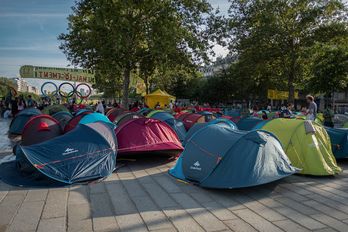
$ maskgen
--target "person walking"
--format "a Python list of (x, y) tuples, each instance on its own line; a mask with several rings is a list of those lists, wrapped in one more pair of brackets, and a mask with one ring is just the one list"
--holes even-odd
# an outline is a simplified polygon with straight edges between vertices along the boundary
[(332, 109), (332, 105), (330, 104), (328, 104), (327, 109), (325, 109), (323, 113), (324, 121), (324, 126), (328, 127), (332, 127), (332, 128), (334, 127), (333, 118), (335, 117), (334, 112)]

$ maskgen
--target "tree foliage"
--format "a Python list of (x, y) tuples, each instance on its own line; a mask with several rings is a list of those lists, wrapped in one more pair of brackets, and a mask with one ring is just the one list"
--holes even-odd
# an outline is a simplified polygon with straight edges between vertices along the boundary
[[(73, 13), (69, 17), (69, 26), (67, 34), (62, 34), (57, 38), (62, 41), (60, 48), (72, 63), (86, 68), (101, 69), (108, 66), (115, 66), (122, 73), (123, 91), (123, 107), (128, 107), (129, 78), (131, 71), (135, 69), (147, 59), (153, 59), (158, 65), (177, 62), (186, 66), (207, 58), (207, 51), (210, 47), (207, 32), (204, 27), (213, 16), (211, 7), (206, 0), (145, 0), (141, 1), (133, 0), (124, 1), (118, 0), (79, 0), (73, 8)], [(147, 70), (142, 66), (142, 71)]]
[[(18, 88), (17, 84), (12, 81), (9, 79), (5, 77), (0, 77), (0, 96), (2, 97), (7, 96), (9, 95), (9, 91), (10, 91), (8, 86), (10, 86), (17, 90)], [(13, 90), (11, 90), (12, 92), (12, 96), (14, 96)]]
[(312, 74), (310, 78), (307, 83), (307, 87), (311, 92), (316, 93), (330, 94), (332, 92), (336, 92), (348, 89), (347, 88), (348, 80), (348, 48), (345, 46), (336, 46), (320, 45), (316, 46), (313, 52), (313, 58), (311, 68)]
[(347, 26), (346, 7), (338, 0), (231, 0), (231, 6), (229, 12), (228, 26), (226, 30), (225, 38), (229, 38), (229, 47), (232, 53), (237, 52), (241, 64), (242, 70), (246, 70), (244, 76), (252, 81), (265, 84), (264, 88), (279, 82), (281, 86), (285, 83), (289, 92), (289, 101), (293, 103), (295, 89), (310, 73), (308, 48), (312, 47), (318, 42), (325, 44), (335, 44), (343, 42), (347, 37), (346, 24)]

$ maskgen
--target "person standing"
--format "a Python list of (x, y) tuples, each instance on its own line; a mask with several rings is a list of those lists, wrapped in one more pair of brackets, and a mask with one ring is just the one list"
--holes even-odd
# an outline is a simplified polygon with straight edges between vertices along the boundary
[(32, 98), (30, 94), (28, 97), (29, 98), (27, 102), (27, 106), (30, 107), (34, 107), (35, 102)]
[(327, 109), (325, 109), (323, 113), (324, 121), (324, 126), (331, 127), (333, 128), (334, 127), (333, 118), (335, 117), (334, 115), (334, 111), (332, 109), (332, 105), (330, 104), (329, 103)]
[(101, 101), (98, 101), (98, 104), (95, 110), (95, 112), (99, 113), (104, 114), (104, 109), (103, 105)]
[(315, 121), (317, 114), (317, 106), (315, 102), (314, 101), (314, 97), (310, 95), (307, 96), (307, 101), (309, 104), (309, 106), (307, 110), (306, 120), (310, 120)]
[(170, 109), (173, 109), (173, 106), (172, 99), (169, 104)]
[(18, 112), (18, 99), (16, 96), (14, 100), (11, 100), (11, 114), (13, 115), (13, 119), (15, 116)]
[(267, 109), (270, 113), (272, 111), (272, 107), (270, 103), (267, 107)]

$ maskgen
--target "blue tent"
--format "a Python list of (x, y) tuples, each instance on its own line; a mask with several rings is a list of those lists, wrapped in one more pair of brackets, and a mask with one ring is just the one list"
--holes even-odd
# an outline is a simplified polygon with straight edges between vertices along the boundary
[(100, 113), (90, 113), (92, 114), (88, 114), (81, 119), (78, 123), (79, 124), (87, 124), (101, 121), (104, 122), (109, 125), (111, 129), (115, 130), (117, 126), (110, 121), (107, 116), (104, 115)]
[(144, 108), (138, 111), (136, 112), (140, 114), (141, 114), (145, 116), (152, 111), (154, 111), (154, 109), (148, 108)]
[(237, 125), (240, 130), (249, 131), (257, 124), (264, 120), (257, 117), (251, 116), (249, 117), (245, 117), (238, 121), (237, 124)]
[(197, 114), (204, 115), (213, 115), (213, 113), (208, 111), (200, 111), (198, 112), (197, 113)]
[(225, 109), (225, 113), (224, 115), (232, 117), (241, 116), (241, 113), (243, 109), (239, 109), (233, 110), (229, 109)]
[(76, 183), (87, 182), (105, 178), (111, 174), (115, 167), (116, 159), (117, 142), (113, 130), (104, 121), (84, 125), (80, 125), (69, 133), (38, 144), (27, 146), (22, 146), (18, 145), (14, 147), (14, 152), (17, 160), (0, 164), (0, 177), (7, 183), (18, 186), (36, 187), (53, 186), (62, 186)]
[(330, 138), (331, 142), (331, 147), (333, 154), (335, 158), (344, 158), (348, 157), (348, 128), (340, 128), (342, 129), (327, 127), (324, 126), (324, 127), (328, 134)]
[(44, 113), (39, 110), (35, 108), (25, 108), (19, 112), (11, 122), (9, 129), (9, 131), (10, 133), (21, 134), (24, 127), (27, 122), (33, 117), (39, 115), (43, 115)]
[(174, 177), (190, 183), (199, 185), (203, 187), (216, 188), (238, 188), (258, 185), (268, 183), (298, 172), (300, 169), (293, 167), (290, 161), (284, 152), (280, 143), (276, 137), (272, 134), (264, 131), (255, 131), (249, 132), (243, 131), (239, 131), (217, 124), (204, 127), (191, 137), (186, 146), (184, 151), (174, 167), (168, 172)]
[(88, 109), (81, 109), (83, 110), (79, 110), (76, 114), (75, 116), (76, 116), (82, 113), (89, 112), (94, 112), (92, 110)]
[(204, 127), (209, 125), (218, 124), (221, 126), (225, 126), (233, 129), (238, 130), (238, 128), (233, 122), (228, 119), (224, 118), (217, 118), (210, 122), (208, 122), (195, 124), (186, 134), (186, 135), (182, 143), (182, 144), (185, 148), (185, 144), (186, 145), (188, 140), (198, 131)]
[(58, 121), (61, 126), (64, 132), (64, 129), (67, 123), (74, 117), (73, 115), (69, 113), (64, 111), (61, 111), (57, 113), (52, 116), (52, 117)]
[(175, 117), (166, 112), (156, 112), (156, 113), (150, 116), (150, 118), (153, 118), (158, 119), (164, 122), (172, 128), (177, 135), (180, 141), (183, 141), (185, 137), (186, 133), (186, 127), (182, 120), (174, 118)]

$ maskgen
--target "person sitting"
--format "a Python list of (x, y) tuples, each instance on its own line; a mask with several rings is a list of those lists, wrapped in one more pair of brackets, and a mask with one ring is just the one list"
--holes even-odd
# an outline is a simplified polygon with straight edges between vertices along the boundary
[(292, 112), (292, 110), (294, 106), (292, 103), (288, 103), (287, 106), (287, 107), (282, 113), (284, 118), (289, 118), (287, 119), (294, 117), (294, 116)]
[(156, 108), (160, 108), (160, 105), (158, 101), (155, 107)]
[(264, 120), (268, 119), (267, 113), (264, 111), (262, 111), (261, 116), (263, 120)]
[(11, 111), (8, 107), (4, 113), (4, 118), (11, 118)]

